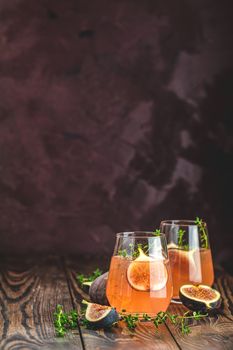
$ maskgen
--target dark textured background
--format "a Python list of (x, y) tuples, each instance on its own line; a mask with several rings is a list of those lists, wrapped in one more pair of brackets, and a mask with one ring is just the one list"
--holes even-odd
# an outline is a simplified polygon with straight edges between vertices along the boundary
[(27, 252), (101, 253), (111, 255), (115, 232), (128, 229), (152, 229), (159, 226), (161, 218), (194, 218), (197, 214), (207, 220), (216, 261), (231, 263), (232, 221), (232, 135), (233, 89), (232, 0), (133, 0), (129, 1), (31, 0), (0, 0), (0, 213), (1, 253)]

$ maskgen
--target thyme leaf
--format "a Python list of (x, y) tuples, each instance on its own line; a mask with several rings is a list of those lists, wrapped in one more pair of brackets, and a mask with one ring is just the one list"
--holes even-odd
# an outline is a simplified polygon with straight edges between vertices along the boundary
[(179, 229), (178, 232), (178, 246), (182, 248), (184, 246), (183, 237), (185, 233), (185, 230)]
[(208, 237), (206, 229), (206, 226), (202, 219), (198, 217), (196, 217), (195, 222), (195, 223), (198, 227), (200, 231), (201, 247), (207, 249), (208, 247)]
[(63, 306), (61, 305), (57, 305), (56, 310), (54, 313), (54, 324), (56, 335), (59, 337), (64, 337), (67, 332), (68, 329), (75, 329), (77, 326), (78, 319), (78, 315), (76, 311), (74, 310), (69, 311), (71, 312), (64, 312), (63, 310)]
[(103, 273), (99, 268), (96, 268), (96, 270), (94, 270), (91, 274), (86, 276), (83, 274), (77, 274), (77, 280), (81, 286), (85, 283), (88, 282), (92, 282)]
[(161, 234), (161, 230), (160, 229), (156, 229), (153, 233), (154, 236), (160, 236)]
[(125, 315), (121, 315), (121, 319), (125, 322), (129, 330), (133, 330), (137, 327), (137, 323), (139, 320), (139, 316), (138, 314), (134, 315), (129, 314)]
[(128, 250), (124, 249), (122, 250), (118, 250), (118, 255), (123, 257), (127, 257), (128, 256), (127, 251)]
[[(136, 244), (136, 246), (132, 243), (131, 243), (127, 246), (129, 246), (129, 249), (119, 249), (118, 251), (118, 255), (123, 257), (136, 258), (139, 256), (140, 252), (140, 250), (144, 252), (146, 254), (148, 254), (149, 250), (149, 248), (148, 244), (144, 244), (140, 243)], [(159, 229), (154, 229), (156, 230), (151, 233), (155, 236), (160, 236), (161, 234), (161, 230)], [(150, 247), (150, 250), (153, 246), (153, 242)]]
[[(125, 323), (129, 330), (134, 331), (138, 324), (141, 320), (145, 321), (152, 321), (157, 331), (159, 326), (163, 324), (168, 320), (173, 324), (178, 326), (183, 334), (188, 334), (192, 332), (187, 322), (188, 319), (192, 319), (199, 320), (203, 318), (208, 316), (208, 314), (202, 314), (201, 312), (197, 311), (192, 312), (188, 311), (183, 314), (184, 315), (171, 314), (168, 312), (164, 312), (160, 311), (154, 318), (145, 313), (143, 314), (142, 319), (140, 319), (138, 314), (133, 315), (131, 314), (121, 314), (121, 318)], [(82, 312), (80, 318), (76, 310), (72, 310), (68, 312), (64, 312), (62, 305), (57, 305), (56, 310), (54, 313), (54, 324), (56, 336), (60, 337), (64, 337), (68, 331), (77, 328), (78, 320), (84, 326), (91, 329), (91, 326), (85, 317), (85, 311)], [(125, 308), (122, 313), (126, 312)]]
[[(155, 317), (152, 317), (145, 313), (143, 314), (142, 319), (142, 320), (147, 321), (152, 321), (157, 331), (159, 327), (159, 326), (163, 324), (168, 320), (173, 324), (178, 326), (183, 334), (187, 334), (191, 333), (191, 330), (187, 322), (188, 319), (192, 319), (199, 320), (203, 318), (208, 316), (208, 314), (202, 314), (201, 312), (197, 311), (192, 312), (190, 311), (185, 312), (183, 315), (173, 314), (172, 314), (168, 312), (165, 312), (159, 311)], [(139, 320), (138, 316), (137, 314), (135, 319), (135, 316), (128, 314), (127, 316), (123, 316), (123, 318), (124, 322), (125, 320), (127, 327), (129, 323), (129, 329), (133, 331), (136, 327)]]

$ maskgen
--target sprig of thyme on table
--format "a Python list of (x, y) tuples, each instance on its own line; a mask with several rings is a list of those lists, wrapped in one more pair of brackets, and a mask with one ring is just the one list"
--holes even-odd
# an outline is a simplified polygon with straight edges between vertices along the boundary
[[(134, 315), (129, 314), (125, 315), (123, 314), (122, 313), (121, 318), (126, 324), (129, 330), (134, 330), (137, 326), (137, 324), (139, 320), (139, 316), (138, 314)], [(122, 310), (123, 313), (126, 310)]]
[(58, 304), (54, 313), (54, 324), (56, 335), (59, 337), (64, 337), (68, 330), (70, 329), (74, 329), (77, 327), (78, 321), (78, 313), (74, 310), (69, 311), (71, 312), (64, 312), (63, 307), (63, 306)]
[[(154, 326), (158, 331), (159, 326), (163, 324), (168, 320), (174, 325), (178, 325), (183, 335), (184, 334), (190, 334), (191, 330), (186, 321), (189, 319), (199, 320), (203, 318), (208, 316), (208, 314), (203, 314), (200, 312), (192, 312), (188, 311), (181, 315), (173, 314), (166, 312), (161, 311), (154, 317), (152, 317), (147, 314), (143, 314), (142, 319), (140, 319), (138, 314), (134, 315), (130, 314), (125, 315), (121, 313), (121, 320), (123, 320), (129, 330), (134, 331), (139, 323), (137, 322), (145, 321), (149, 321), (153, 322)], [(78, 320), (78, 314), (75, 310), (65, 313), (61, 305), (57, 305), (56, 311), (54, 314), (54, 324), (57, 337), (64, 337), (69, 329), (70, 330), (77, 328)], [(80, 319), (82, 325), (88, 328), (89, 326), (88, 322), (83, 315)], [(127, 310), (122, 310), (123, 313)]]
[(92, 282), (103, 273), (99, 268), (96, 268), (96, 270), (94, 270), (91, 274), (86, 276), (83, 274), (77, 274), (77, 281), (78, 281), (80, 285), (84, 285), (82, 284), (89, 282), (91, 283)]
[(181, 330), (182, 334), (187, 334), (191, 333), (191, 330), (187, 323), (187, 320), (190, 319), (200, 320), (201, 319), (208, 316), (208, 314), (202, 314), (202, 313), (198, 311), (190, 312), (192, 311), (187, 311), (182, 315), (172, 314), (168, 312), (164, 312), (160, 311), (155, 317), (152, 317), (147, 314), (143, 314), (142, 318), (143, 319), (139, 320), (139, 316), (138, 314), (134, 315), (129, 314), (125, 315), (122, 315), (122, 319), (130, 330), (135, 330), (139, 321), (152, 321), (157, 330), (161, 324), (163, 324), (168, 320), (173, 324), (179, 326), (180, 330)]
[[(155, 317), (152, 317), (147, 314), (143, 314), (142, 318), (139, 318), (139, 314), (125, 314), (126, 310), (122, 310), (121, 316), (121, 320), (124, 321), (127, 327), (130, 331), (134, 331), (140, 321), (149, 321), (153, 323), (157, 331), (159, 326), (163, 324), (167, 321), (169, 321), (173, 324), (178, 326), (183, 334), (188, 334), (192, 331), (187, 323), (187, 319), (192, 319), (199, 320), (203, 318), (208, 316), (208, 314), (203, 314), (198, 311), (190, 312), (192, 311), (187, 311), (182, 315), (172, 314), (168, 312), (164, 312), (160, 311)], [(62, 305), (57, 305), (56, 310), (54, 313), (54, 324), (56, 335), (59, 337), (64, 337), (68, 331), (77, 328), (78, 322), (79, 320), (82, 325), (89, 329), (90, 325), (86, 318), (84, 310), (79, 317), (77, 311), (73, 310), (68, 312), (64, 312)]]

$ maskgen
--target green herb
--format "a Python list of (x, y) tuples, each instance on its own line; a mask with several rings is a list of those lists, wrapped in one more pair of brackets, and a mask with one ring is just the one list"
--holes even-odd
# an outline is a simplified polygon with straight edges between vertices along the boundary
[[(118, 255), (123, 257), (125, 258), (127, 257), (132, 258), (136, 258), (139, 256), (140, 252), (140, 250), (144, 252), (146, 254), (148, 254), (149, 250), (149, 248), (148, 244), (146, 244), (138, 243), (136, 246), (132, 243), (129, 244), (129, 249), (119, 249), (118, 251)], [(161, 233), (160, 229), (156, 229), (153, 233), (154, 236), (160, 236), (161, 234)], [(152, 247), (151, 245), (150, 250)], [(152, 244), (153, 246), (153, 243)]]
[(138, 243), (137, 246), (137, 251), (143, 250), (143, 246), (142, 243)]
[(195, 311), (191, 313), (192, 312), (188, 311), (184, 313), (183, 316), (178, 316), (177, 318), (180, 323), (181, 330), (182, 334), (187, 334), (191, 333), (191, 330), (189, 326), (187, 325), (186, 320), (188, 319), (192, 319), (199, 320), (203, 318), (208, 316), (208, 314), (203, 314), (199, 311)]
[(102, 272), (98, 267), (97, 269), (90, 274), (91, 275), (86, 276), (83, 274), (79, 274), (77, 275), (77, 279), (80, 285), (82, 285), (87, 282), (92, 282), (103, 273)]
[(178, 245), (179, 247), (183, 247), (183, 237), (185, 233), (185, 230), (179, 229), (178, 232)]
[[(197, 311), (192, 312), (188, 311), (183, 314), (184, 315), (171, 314), (167, 312), (164, 312), (160, 311), (154, 318), (150, 316), (147, 314), (143, 314), (142, 319), (142, 320), (147, 321), (152, 321), (157, 331), (161, 324), (163, 324), (168, 320), (173, 324), (179, 326), (180, 330), (181, 330), (182, 334), (188, 334), (192, 331), (191, 330), (187, 323), (187, 320), (190, 319), (200, 320), (201, 319), (208, 316), (208, 314), (203, 314), (200, 312), (195, 312)], [(126, 322), (127, 327), (131, 330), (135, 329), (139, 320), (139, 319), (138, 315), (134, 316), (130, 314), (123, 316), (122, 315), (122, 319)]]
[(151, 321), (152, 318), (147, 314), (145, 312), (143, 315), (143, 320), (146, 321)]
[(128, 256), (127, 251), (128, 250), (124, 249), (122, 250), (118, 250), (118, 255), (123, 257), (127, 257)]
[(54, 324), (56, 335), (59, 337), (64, 337), (64, 336), (67, 332), (68, 329), (73, 329), (77, 327), (78, 317), (78, 315), (76, 311), (75, 310), (71, 310), (71, 311), (67, 313), (63, 311), (63, 309), (62, 305), (57, 305), (56, 310), (54, 313)]
[(122, 315), (121, 318), (126, 324), (129, 330), (133, 330), (137, 327), (137, 323), (139, 319), (139, 315), (138, 314), (134, 315), (129, 314), (127, 315)]
[(153, 233), (154, 236), (160, 236), (161, 234), (161, 230), (160, 229), (156, 229)]
[(191, 333), (191, 331), (190, 327), (186, 324), (185, 320), (187, 319), (183, 318), (182, 318), (180, 323), (181, 325), (181, 330), (182, 334), (186, 335), (190, 333)]
[(165, 323), (165, 322), (167, 318), (168, 317), (166, 312), (161, 312), (163, 311), (159, 312), (158, 313), (154, 319), (153, 320), (154, 326), (155, 324), (156, 329), (158, 329), (159, 325)]
[(199, 320), (203, 318), (208, 316), (208, 314), (203, 314), (199, 311), (195, 311), (193, 312), (187, 311), (181, 316), (177, 316), (176, 319), (176, 323), (180, 324), (180, 326), (182, 334), (187, 334), (191, 333), (191, 330), (189, 326), (187, 325), (186, 320), (191, 319)]
[[(54, 313), (54, 325), (57, 337), (64, 337), (68, 330), (77, 329), (78, 321), (84, 326), (88, 328), (92, 328), (90, 324), (86, 319), (84, 310), (81, 311), (81, 316), (79, 317), (77, 311), (73, 310), (64, 313), (62, 305), (57, 305), (56, 310)], [(163, 324), (168, 320), (173, 324), (179, 326), (182, 334), (190, 334), (191, 330), (187, 323), (187, 319), (192, 319), (199, 320), (203, 318), (208, 316), (208, 314), (203, 314), (199, 312), (194, 311), (194, 312), (187, 311), (182, 315), (171, 314), (167, 312), (160, 311), (154, 318), (147, 314), (143, 314), (142, 320), (147, 321), (152, 321), (157, 331), (161, 324)], [(137, 323), (141, 321), (138, 314), (134, 315), (128, 314), (127, 315), (121, 314), (121, 318), (126, 324), (129, 330), (133, 331), (137, 327)], [(122, 313), (127, 312), (123, 308)]]
[(169, 319), (172, 324), (176, 324), (178, 316), (177, 314), (173, 314), (167, 313)]
[(135, 244), (131, 243), (129, 245), (130, 250), (129, 255), (130, 257), (137, 258), (139, 254), (139, 249), (141, 245), (139, 244), (136, 249), (134, 249), (134, 245)]
[(144, 251), (146, 253), (148, 250), (148, 246), (147, 244), (143, 245), (142, 243), (138, 243), (136, 246), (136, 248), (134, 248), (134, 246), (131, 242), (129, 245), (129, 251), (128, 253), (126, 249), (120, 250), (118, 250), (118, 255), (124, 257), (130, 257), (137, 258), (139, 256), (140, 252), (140, 250)]
[(198, 216), (197, 218), (196, 216), (195, 223), (198, 227), (200, 231), (201, 245), (202, 248), (206, 248), (207, 250), (208, 246), (208, 237), (206, 229), (206, 226), (202, 219), (201, 220)]

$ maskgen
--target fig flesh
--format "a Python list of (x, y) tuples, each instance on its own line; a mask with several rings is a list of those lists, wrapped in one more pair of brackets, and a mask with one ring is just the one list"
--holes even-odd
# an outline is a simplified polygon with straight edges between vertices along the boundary
[(115, 309), (108, 306), (101, 305), (93, 303), (88, 303), (85, 315), (86, 320), (88, 321), (89, 325), (96, 329), (101, 328), (107, 328), (111, 327), (113, 323), (118, 322), (119, 318), (118, 314)]
[(219, 292), (209, 286), (205, 285), (183, 285), (180, 289), (179, 294), (181, 302), (189, 309), (195, 311), (199, 311), (206, 312), (211, 310), (216, 309), (221, 305), (221, 296)]

